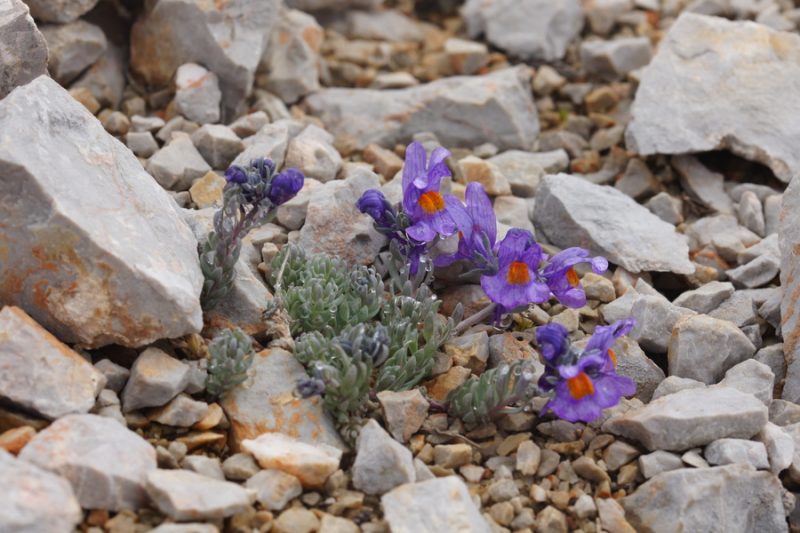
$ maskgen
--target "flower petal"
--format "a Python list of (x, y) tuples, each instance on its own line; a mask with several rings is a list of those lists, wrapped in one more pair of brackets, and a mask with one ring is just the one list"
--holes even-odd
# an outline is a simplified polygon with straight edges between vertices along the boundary
[(406, 233), (413, 239), (419, 242), (424, 243), (431, 242), (436, 236), (436, 231), (430, 226), (430, 222), (427, 220), (421, 220), (406, 229)]
[(489, 238), (491, 245), (495, 246), (497, 230), (496, 218), (491, 201), (481, 184), (477, 182), (472, 182), (466, 187), (465, 197), (467, 204), (467, 210), (474, 226), (485, 233)]
[(406, 147), (405, 160), (403, 171), (402, 185), (404, 192), (421, 176), (425, 176), (426, 164), (426, 152), (424, 146), (418, 142), (413, 142)]

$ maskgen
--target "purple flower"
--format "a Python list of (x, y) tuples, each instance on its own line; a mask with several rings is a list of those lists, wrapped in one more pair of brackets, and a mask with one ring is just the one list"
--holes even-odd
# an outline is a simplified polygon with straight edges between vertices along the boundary
[(472, 261), (479, 270), (487, 271), (495, 263), (493, 253), (496, 240), (496, 219), (492, 204), (482, 185), (476, 182), (472, 182), (467, 186), (465, 195), (466, 207), (454, 198), (447, 198), (449, 212), (458, 229), (458, 250), (453, 254), (436, 257), (435, 264), (438, 266), (446, 266), (458, 260), (464, 259)]
[(373, 219), (379, 228), (392, 228), (396, 219), (396, 214), (393, 208), (381, 191), (377, 189), (369, 189), (363, 193), (356, 205), (360, 212), (367, 214)]
[(226, 170), (224, 174), (225, 179), (230, 183), (242, 184), (248, 182), (248, 176), (246, 171), (242, 168), (238, 166), (233, 165)]
[(295, 196), (303, 186), (304, 182), (304, 176), (302, 172), (295, 168), (288, 168), (273, 178), (268, 196), (272, 203), (277, 206), (282, 204)]
[(513, 227), (499, 245), (497, 250), (498, 270), (496, 274), (481, 276), (481, 285), (484, 291), (491, 300), (498, 305), (499, 312), (502, 313), (526, 306), (530, 303), (540, 303), (545, 301), (549, 298), (550, 290), (546, 283), (539, 279), (538, 272), (538, 267), (545, 255), (529, 231)]
[(539, 385), (540, 389), (545, 391), (554, 390), (553, 398), (545, 405), (542, 412), (552, 410), (558, 417), (571, 422), (581, 421), (590, 422), (601, 416), (603, 409), (616, 405), (621, 397), (635, 394), (636, 384), (629, 378), (616, 374), (616, 355), (612, 348), (615, 340), (631, 330), (634, 324), (633, 318), (615, 322), (610, 326), (598, 326), (584, 349), (579, 349), (568, 342), (566, 329), (554, 324), (540, 327), (537, 331), (537, 338), (546, 366), (545, 374), (540, 378)]
[(586, 303), (585, 293), (580, 284), (580, 279), (573, 266), (580, 263), (591, 263), (592, 268), (595, 273), (601, 273), (608, 269), (608, 261), (604, 258), (599, 256), (591, 258), (587, 250), (577, 247), (566, 249), (552, 257), (542, 271), (542, 275), (554, 296), (563, 304), (569, 307), (576, 308), (583, 307)]
[(407, 148), (402, 182), (403, 196), (403, 208), (413, 224), (406, 228), (407, 235), (419, 242), (431, 242), (438, 234), (444, 236), (452, 235), (456, 230), (456, 225), (448, 208), (448, 202), (439, 191), (442, 178), (451, 174), (445, 162), (450, 152), (440, 146), (431, 153), (430, 160), (426, 162), (426, 152), (421, 143), (413, 142)]

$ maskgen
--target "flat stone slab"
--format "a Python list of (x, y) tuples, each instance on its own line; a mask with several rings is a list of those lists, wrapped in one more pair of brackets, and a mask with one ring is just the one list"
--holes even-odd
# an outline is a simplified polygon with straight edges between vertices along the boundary
[(255, 357), (249, 373), (251, 377), (226, 395), (221, 404), (231, 424), (231, 445), (234, 450), (240, 450), (244, 439), (254, 439), (263, 434), (271, 432), (281, 433), (310, 444), (327, 444), (344, 451), (346, 447), (334, 426), (332, 421), (323, 408), (319, 397), (304, 399), (295, 397), (294, 392), (298, 381), (308, 377), (304, 369), (291, 353), (278, 348), (259, 352)]
[(796, 119), (800, 96), (796, 88), (800, 80), (800, 36), (794, 33), (776, 31), (765, 25), (688, 13), (684, 13), (676, 21), (660, 44), (655, 57), (642, 75), (631, 111), (631, 121), (626, 132), (626, 146), (642, 155), (661, 154), (679, 154), (723, 149), (769, 166), (778, 178), (787, 182), (800, 171), (800, 154), (796, 149), (800, 139), (800, 124)]
[(323, 121), (326, 129), (336, 137), (337, 148), (344, 153), (362, 149), (373, 143), (385, 147), (408, 143), (416, 132), (425, 131), (434, 133), (442, 144), (449, 147), (472, 147), (490, 141), (501, 150), (512, 149), (530, 150), (539, 132), (538, 117), (530, 89), (531, 70), (526, 67), (514, 67), (494, 72), (488, 75), (451, 77), (406, 89), (382, 90), (333, 88), (321, 90), (307, 97), (305, 103), (311, 113)]
[(147, 492), (151, 499), (161, 512), (176, 520), (185, 521), (189, 520), (220, 519), (246, 510), (255, 498), (255, 494), (235, 483), (217, 480), (197, 473), (185, 470), (163, 470), (159, 469), (150, 471), (147, 476)]
[(534, 224), (547, 238), (551, 243), (563, 248), (581, 246), (593, 253), (605, 256), (608, 260), (634, 273), (646, 271), (671, 272), (690, 275), (695, 269), (689, 258), (689, 248), (684, 238), (676, 232), (674, 226), (662, 220), (631, 198), (613, 187), (597, 185), (579, 177), (566, 174), (544, 176), (537, 190), (533, 219)]
[(245, 440), (241, 446), (256, 459), (262, 468), (279, 470), (296, 477), (304, 487), (318, 488), (323, 486), (328, 477), (339, 468), (342, 453), (341, 449), (325, 444), (309, 444), (280, 433), (271, 432), (264, 434), (253, 440)]
[(106, 384), (106, 377), (83, 358), (61, 342), (39, 325), (18, 307), (6, 306), (0, 312), (0, 396), (17, 406), (34, 412), (48, 419), (55, 419), (68, 414), (87, 413), (95, 405), (95, 399)]
[(0, 276), (0, 301), (18, 306), (62, 341), (96, 347), (112, 343), (136, 347), (163, 338), (172, 338), (199, 331), (203, 323), (199, 297), (203, 279), (198, 260), (196, 239), (178, 215), (173, 201), (144, 170), (138, 160), (124, 145), (107, 133), (94, 116), (51, 78), (43, 76), (14, 91), (0, 102), (0, 202), (4, 207), (3, 225), (0, 229), (0, 256), (4, 260)]
[(63, 478), (23, 460), (18, 459), (4, 450), (0, 449), (0, 477), (3, 481), (3, 496), (0, 500), (0, 531), (18, 533), (72, 533), (83, 518), (83, 513), (70, 484)]
[(458, 476), (448, 476), (417, 483), (404, 484), (387, 493), (381, 498), (384, 514), (392, 533), (431, 533), (454, 532), (490, 533), (492, 529), (473, 502), (466, 485)]
[(64, 476), (71, 484), (82, 507), (86, 509), (103, 509), (116, 511), (126, 509), (135, 510), (147, 504), (149, 499), (145, 493), (145, 480), (148, 472), (156, 469), (156, 453), (154, 448), (140, 436), (113, 419), (90, 414), (70, 415), (61, 418), (39, 433), (24, 447), (19, 458)]
[(626, 518), (637, 531), (656, 533), (713, 531), (723, 533), (779, 533), (788, 531), (782, 500), (782, 488), (780, 480), (770, 472), (756, 471), (747, 465), (729, 465), (710, 468), (684, 468), (659, 474), (642, 485), (632, 494), (622, 500)]
[(731, 388), (715, 386), (716, 387), (685, 389), (659, 398), (640, 408), (633, 409), (618, 417), (613, 417), (603, 424), (603, 430), (637, 441), (650, 451), (660, 450), (681, 451), (706, 445), (721, 438), (737, 438), (748, 439), (754, 436), (766, 425), (768, 418), (767, 407), (752, 395)]

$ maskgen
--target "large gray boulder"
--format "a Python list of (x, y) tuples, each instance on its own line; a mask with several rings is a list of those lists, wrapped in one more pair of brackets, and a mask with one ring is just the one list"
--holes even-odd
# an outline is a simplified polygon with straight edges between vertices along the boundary
[(0, 479), (4, 480), (3, 496), (0, 500), (0, 531), (18, 533), (72, 533), (83, 517), (83, 513), (70, 485), (65, 479), (25, 461), (16, 458), (4, 450), (0, 448)]
[(800, 36), (793, 33), (776, 31), (764, 25), (684, 12), (672, 26), (660, 45), (656, 56), (644, 72), (632, 108), (632, 118), (626, 133), (627, 147), (643, 155), (658, 154), (676, 154), (724, 149), (766, 165), (782, 180), (787, 182), (800, 171), (800, 154), (796, 149), (800, 139), (800, 123), (797, 119), (797, 111), (800, 107), (800, 93), (796, 89), (800, 80)]
[(0, 64), (2, 68), (0, 72), (0, 100), (17, 86), (25, 84), (37, 77), (47, 73), (48, 50), (44, 38), (37, 28), (29, 13), (28, 8), (21, 0), (0, 0)]
[(769, 472), (757, 471), (748, 465), (729, 465), (719, 467), (694, 469), (684, 468), (659, 474), (642, 485), (632, 494), (622, 500), (628, 521), (638, 531), (644, 533), (664, 533), (698, 531), (721, 533), (778, 533), (788, 531), (782, 500), (782, 487), (779, 479)]
[(86, 413), (95, 405), (95, 399), (106, 383), (106, 378), (88, 362), (41, 327), (19, 308), (7, 305), (0, 313), (0, 397), (18, 407), (31, 411), (48, 419), (54, 419), (68, 414)]
[(577, 246), (585, 247), (594, 254), (603, 255), (610, 261), (634, 273), (646, 271), (663, 271), (684, 274), (694, 273), (694, 267), (689, 259), (689, 249), (684, 238), (676, 232), (674, 226), (662, 220), (628, 196), (612, 187), (594, 184), (583, 178), (566, 174), (546, 175), (537, 190), (533, 219), (534, 224), (551, 243), (563, 248)]
[(521, 66), (497, 71), (484, 76), (470, 76), (450, 77), (407, 89), (383, 90), (334, 88), (321, 90), (305, 99), (310, 113), (317, 116), (325, 123), (325, 128), (336, 136), (337, 147), (344, 153), (362, 149), (372, 143), (387, 147), (409, 142), (413, 135), (421, 131), (433, 132), (443, 145), (471, 147), (490, 141), (500, 149), (531, 149), (539, 130), (538, 117), (530, 89), (531, 70), (527, 67)]
[(180, 65), (191, 62), (200, 63), (218, 76), (223, 97), (223, 117), (231, 118), (251, 91), (257, 69), (273, 26), (277, 19), (280, 0), (230, 0), (223, 2), (199, 2), (195, 0), (159, 0), (135, 22), (131, 35), (131, 65), (133, 72), (149, 85), (167, 86)]
[(637, 441), (649, 450), (683, 451), (694, 447), (703, 446), (721, 438), (752, 438), (768, 423), (767, 407), (754, 396), (729, 387), (716, 386), (705, 388), (690, 388), (662, 396), (639, 408), (633, 409), (620, 416), (610, 418), (603, 426), (603, 430)]
[(145, 490), (145, 483), (148, 472), (156, 469), (156, 453), (154, 448), (140, 436), (113, 419), (91, 414), (71, 415), (61, 418), (39, 433), (24, 448), (18, 457), (46, 469), (62, 475), (70, 482), (82, 507), (90, 509), (122, 510), (127, 509), (134, 510), (147, 504), (148, 500)]
[(162, 338), (172, 338), (199, 331), (203, 323), (199, 297), (203, 279), (197, 255), (197, 243), (188, 226), (180, 219), (175, 204), (125, 146), (108, 134), (94, 117), (53, 80), (43, 75), (0, 101), (0, 203), (3, 207), (3, 224), (0, 228), (0, 250), (4, 250), (0, 281), (0, 302), (19, 306), (62, 341), (95, 347), (113, 343), (137, 347)]
[(489, 42), (512, 55), (525, 59), (536, 59), (546, 61), (560, 60), (564, 57), (568, 45), (580, 32), (583, 26), (583, 16), (581, 2), (577, 0), (468, 0), (462, 9), (462, 15), (465, 20), (468, 33), (473, 37), (484, 34)]

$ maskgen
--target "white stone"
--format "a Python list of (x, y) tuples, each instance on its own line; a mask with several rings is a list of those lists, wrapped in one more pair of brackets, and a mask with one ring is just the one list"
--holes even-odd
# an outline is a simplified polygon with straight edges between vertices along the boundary
[(766, 447), (762, 442), (749, 440), (724, 438), (715, 441), (706, 446), (704, 453), (706, 460), (712, 465), (741, 464), (748, 464), (757, 469), (765, 469), (769, 467), (769, 464)]
[(4, 206), (4, 225), (0, 231), (0, 249), (12, 242), (0, 273), (0, 301), (18, 306), (64, 342), (78, 342), (89, 348), (113, 343), (129, 346), (141, 346), (163, 338), (174, 338), (201, 330), (202, 318), (199, 296), (203, 281), (197, 257), (197, 243), (186, 224), (178, 216), (172, 199), (148, 176), (132, 153), (103, 129), (99, 122), (52, 79), (42, 76), (0, 101), (0, 201)]
[(404, 446), (392, 438), (373, 418), (360, 431), (357, 443), (357, 453), (352, 469), (353, 484), (355, 488), (368, 494), (381, 495), (396, 487), (405, 483), (413, 483), (415, 479), (415, 472), (412, 453)]
[(246, 147), (232, 129), (227, 126), (219, 124), (206, 124), (191, 134), (191, 139), (195, 146), (202, 156), (209, 164), (213, 169), (223, 170), (227, 168), (231, 163)]
[(101, 28), (83, 20), (77, 20), (71, 23), (60, 25), (43, 25), (40, 29), (47, 43), (48, 55), (48, 69), (52, 77), (64, 86), (68, 85), (72, 81), (84, 70), (100, 58), (107, 46), (107, 40)]
[(256, 491), (256, 500), (268, 510), (279, 511), (285, 508), (288, 503), (293, 499), (301, 495), (303, 491), (302, 486), (297, 477), (279, 470), (273, 469), (266, 469), (258, 472), (247, 480), (245, 486), (249, 489)]
[(773, 398), (773, 390), (775, 382), (775, 375), (769, 366), (753, 359), (748, 359), (734, 366), (725, 372), (725, 376), (719, 384), (737, 389), (743, 392), (752, 394), (766, 405), (769, 406)]
[(324, 183), (335, 179), (342, 166), (342, 157), (331, 143), (332, 139), (327, 133), (312, 125), (305, 129), (289, 142), (285, 161), (285, 166), (298, 168), (308, 177), (316, 179)]
[(184, 390), (188, 382), (189, 367), (181, 361), (170, 356), (159, 348), (151, 347), (141, 353), (134, 362), (129, 379), (122, 393), (123, 410), (127, 413), (145, 407), (158, 407), (164, 405)]
[(197, 149), (188, 134), (175, 132), (171, 141), (151, 156), (146, 165), (146, 169), (163, 188), (178, 191), (184, 191), (189, 189), (193, 181), (204, 176), (212, 169)]
[(266, 469), (276, 469), (293, 475), (298, 478), (304, 487), (313, 488), (321, 488), (329, 476), (338, 469), (342, 454), (342, 450), (326, 444), (311, 445), (280, 433), (265, 433), (254, 440), (244, 440), (242, 444), (243, 449), (252, 454), (261, 466)]
[(794, 455), (795, 445), (794, 439), (779, 426), (769, 421), (761, 431), (756, 435), (755, 439), (763, 443), (766, 448), (769, 460), (770, 470), (777, 475), (787, 468), (792, 464)]
[(219, 122), (220, 117), (220, 103), (222, 94), (219, 87), (219, 80), (216, 74), (195, 63), (187, 63), (182, 65), (177, 69), (175, 77), (175, 110), (189, 120), (202, 124)]
[(147, 492), (155, 506), (163, 513), (173, 519), (182, 521), (220, 519), (247, 510), (254, 499), (253, 493), (234, 483), (214, 479), (186, 470), (159, 470), (152, 470), (147, 476)]

